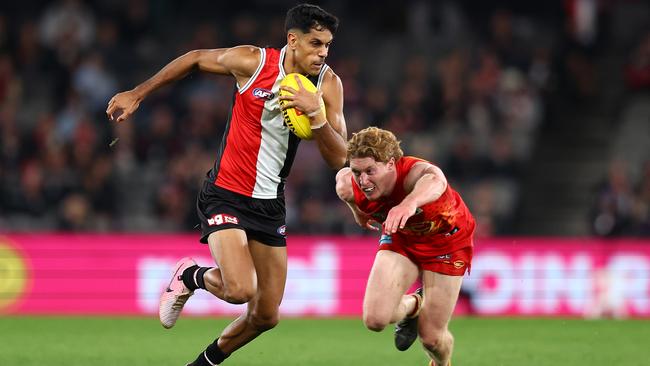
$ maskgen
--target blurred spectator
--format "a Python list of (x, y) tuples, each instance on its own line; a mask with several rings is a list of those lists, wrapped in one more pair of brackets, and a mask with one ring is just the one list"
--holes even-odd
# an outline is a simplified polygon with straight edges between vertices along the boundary
[(10, 43), (9, 45), (10, 40), (9, 27), (7, 23), (7, 19), (4, 14), (0, 14), (0, 53), (4, 53), (8, 52), (10, 48)]
[(7, 54), (0, 54), (0, 108), (1, 108), (7, 105), (16, 105), (21, 94), (21, 84), (16, 75), (12, 60)]
[(45, 10), (40, 22), (40, 34), (43, 44), (55, 51), (59, 60), (64, 64), (70, 66), (76, 61), (81, 52), (89, 48), (94, 41), (95, 33), (95, 23), (93, 14), (82, 1), (76, 0), (62, 0), (52, 4)]
[(606, 236), (627, 234), (631, 234), (630, 230), (632, 225), (631, 218), (634, 199), (633, 194), (632, 185), (629, 180), (628, 166), (624, 161), (619, 159), (611, 161), (609, 169), (607, 179), (601, 183), (597, 190), (597, 197), (596, 206), (592, 215), (592, 228), (595, 234), (602, 236)]
[(86, 196), (82, 193), (73, 193), (73, 194), (66, 196), (61, 203), (59, 218), (58, 229), (68, 231), (90, 231), (95, 230), (94, 224), (92, 219), (93, 217), (91, 209), (91, 205)]
[(635, 190), (636, 197), (634, 201), (634, 205), (632, 211), (632, 217), (635, 233), (642, 236), (650, 236), (650, 159), (643, 164), (641, 178)]
[(97, 113), (105, 110), (106, 101), (114, 94), (117, 89), (117, 83), (113, 76), (106, 71), (103, 59), (99, 53), (91, 53), (83, 59), (77, 69), (73, 72), (72, 79), (73, 87), (82, 97), (86, 106), (91, 113)]
[(633, 52), (629, 62), (625, 67), (625, 78), (628, 88), (632, 90), (650, 90), (650, 32), (647, 32), (643, 37)]

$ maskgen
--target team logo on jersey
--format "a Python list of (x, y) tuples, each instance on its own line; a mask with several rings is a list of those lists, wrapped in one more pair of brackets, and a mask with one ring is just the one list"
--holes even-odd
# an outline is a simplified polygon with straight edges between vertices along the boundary
[(457, 269), (459, 269), (465, 266), (465, 262), (461, 260), (457, 260), (453, 262), (454, 267)]
[(270, 100), (274, 98), (274, 93), (271, 91), (267, 89), (261, 88), (255, 88), (252, 92), (252, 93), (256, 98), (267, 99), (265, 100)]
[(230, 215), (224, 214), (217, 214), (207, 220), (209, 226), (216, 226), (229, 223), (232, 224), (239, 224), (239, 222), (238, 218)]
[(392, 239), (391, 235), (385, 234), (384, 234), (380, 237), (379, 244), (381, 245), (388, 244), (392, 244)]
[(279, 227), (278, 226), (277, 233), (284, 237), (285, 235), (286, 237), (286, 225), (283, 225)]

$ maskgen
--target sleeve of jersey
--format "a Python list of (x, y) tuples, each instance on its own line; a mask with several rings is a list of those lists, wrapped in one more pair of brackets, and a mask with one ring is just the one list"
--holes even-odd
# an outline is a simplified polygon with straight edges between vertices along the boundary
[(403, 160), (402, 164), (402, 168), (404, 172), (409, 172), (410, 170), (413, 166), (414, 165), (419, 162), (423, 162), (431, 164), (431, 163), (426, 160), (419, 158), (411, 156), (405, 156), (400, 160)]

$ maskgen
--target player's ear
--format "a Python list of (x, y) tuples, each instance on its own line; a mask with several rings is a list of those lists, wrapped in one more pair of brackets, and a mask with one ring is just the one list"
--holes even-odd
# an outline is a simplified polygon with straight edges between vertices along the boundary
[(291, 29), (287, 34), (287, 44), (291, 50), (296, 49), (296, 48), (298, 41), (298, 35), (295, 31), (291, 31)]
[(393, 157), (391, 157), (389, 161), (386, 164), (387, 168), (390, 170), (396, 169), (395, 168), (395, 158)]

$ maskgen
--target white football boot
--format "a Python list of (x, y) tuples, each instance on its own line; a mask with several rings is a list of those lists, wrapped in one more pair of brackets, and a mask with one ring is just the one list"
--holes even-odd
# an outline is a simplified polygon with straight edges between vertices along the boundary
[(189, 298), (189, 297), (193, 295), (193, 291), (189, 290), (182, 281), (182, 275), (184, 270), (189, 267), (196, 265), (196, 262), (192, 259), (188, 257), (184, 257), (177, 262), (174, 268), (173, 275), (167, 287), (161, 295), (159, 305), (159, 315), (160, 321), (163, 327), (168, 329), (174, 326), (179, 317), (184, 305)]

